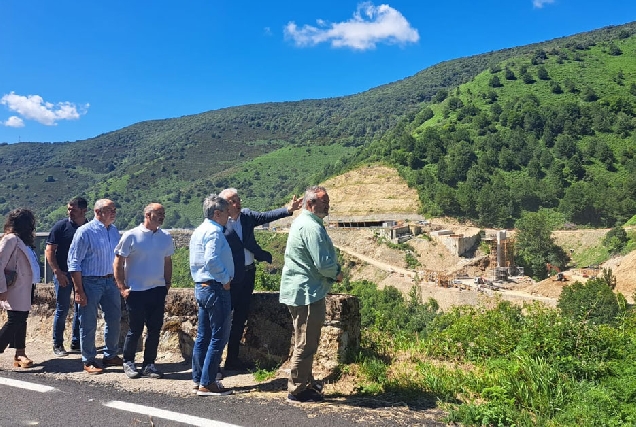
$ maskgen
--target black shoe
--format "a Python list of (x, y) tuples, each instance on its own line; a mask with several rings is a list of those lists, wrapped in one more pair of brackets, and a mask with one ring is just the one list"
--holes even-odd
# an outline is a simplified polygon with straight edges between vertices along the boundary
[(320, 394), (322, 395), (324, 390), (324, 386), (322, 382), (314, 381), (307, 387), (314, 390)]
[(81, 347), (79, 342), (73, 342), (71, 345), (70, 350), (73, 351), (80, 351)]
[(293, 394), (289, 393), (287, 397), (288, 402), (297, 403), (318, 403), (324, 401), (324, 397), (319, 393), (313, 389), (308, 388), (297, 394)]
[(56, 345), (53, 346), (53, 351), (56, 356), (60, 357), (64, 357), (68, 355), (68, 352), (64, 349), (63, 345), (58, 346)]

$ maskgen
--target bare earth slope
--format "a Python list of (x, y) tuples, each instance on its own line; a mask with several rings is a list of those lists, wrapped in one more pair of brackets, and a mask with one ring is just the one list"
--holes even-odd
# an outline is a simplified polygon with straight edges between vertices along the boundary
[[(369, 219), (408, 221), (423, 219), (418, 213), (420, 206), (417, 191), (410, 189), (395, 169), (382, 165), (368, 165), (328, 180), (322, 184), (329, 191), (331, 202), (330, 221), (340, 220)], [(375, 242), (372, 229), (349, 230), (330, 228), (329, 232), (335, 245), (348, 255), (353, 280), (368, 279), (382, 286), (392, 285), (407, 293), (415, 283), (412, 273), (406, 272), (405, 252)], [(415, 238), (408, 242), (415, 250), (416, 257), (421, 266), (417, 268), (453, 273), (463, 268), (470, 274), (476, 275), (480, 274), (478, 267), (466, 267), (472, 260), (453, 255), (441, 244), (421, 238)], [(599, 244), (608, 230), (603, 229), (558, 231), (553, 234), (556, 242), (567, 251), (580, 252)], [(630, 300), (636, 289), (636, 252), (627, 256), (611, 260), (602, 267), (611, 267), (617, 279), (617, 289)], [(442, 307), (459, 304), (474, 304), (484, 299), (473, 291), (461, 291), (455, 288), (439, 288), (427, 282), (420, 285), (424, 298), (429, 296), (438, 299)], [(515, 289), (502, 296), (523, 301), (531, 298), (543, 300), (546, 296), (553, 305), (560, 294), (563, 284), (550, 279), (541, 283)], [(466, 226), (448, 218), (437, 218), (430, 220), (460, 234)], [(586, 279), (566, 272), (571, 281)], [(280, 225), (289, 225), (290, 219)]]
[(327, 181), (323, 184), (329, 191), (331, 205), (330, 216), (332, 220), (341, 217), (407, 214), (407, 216), (416, 215), (420, 207), (419, 199), (417, 193), (414, 189), (410, 189), (394, 168), (377, 165), (364, 167), (351, 171)]

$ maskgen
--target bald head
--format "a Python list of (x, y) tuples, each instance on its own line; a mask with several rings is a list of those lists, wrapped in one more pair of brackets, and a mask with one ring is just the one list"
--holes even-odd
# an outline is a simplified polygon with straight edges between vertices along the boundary
[(165, 209), (161, 204), (157, 203), (151, 203), (144, 208), (144, 225), (148, 230), (156, 231), (163, 224), (165, 217)]

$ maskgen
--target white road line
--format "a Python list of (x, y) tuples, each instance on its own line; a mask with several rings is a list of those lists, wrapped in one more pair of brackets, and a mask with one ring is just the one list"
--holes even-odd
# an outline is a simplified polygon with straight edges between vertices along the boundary
[(200, 427), (239, 427), (239, 426), (222, 422), (176, 412), (164, 410), (152, 407), (145, 406), (119, 401), (104, 402), (104, 406), (105, 406), (125, 411), (156, 417)]
[(6, 378), (0, 378), (0, 384), (4, 385), (26, 389), (37, 392), (44, 393), (57, 390), (53, 387), (22, 381)]

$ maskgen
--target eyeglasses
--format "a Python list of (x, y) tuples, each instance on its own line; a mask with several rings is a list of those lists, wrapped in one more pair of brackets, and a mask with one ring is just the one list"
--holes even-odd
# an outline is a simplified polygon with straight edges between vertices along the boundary
[(107, 208), (101, 208), (101, 212), (104, 213), (116, 213), (117, 211), (117, 209), (115, 208), (105, 207)]

